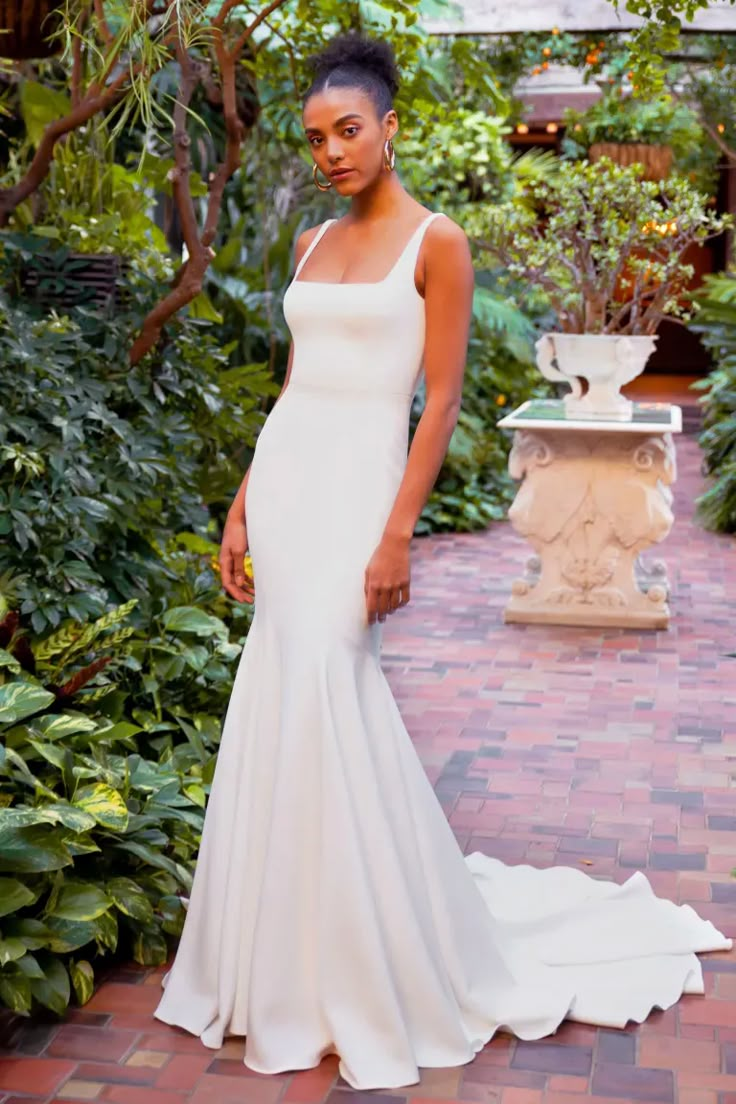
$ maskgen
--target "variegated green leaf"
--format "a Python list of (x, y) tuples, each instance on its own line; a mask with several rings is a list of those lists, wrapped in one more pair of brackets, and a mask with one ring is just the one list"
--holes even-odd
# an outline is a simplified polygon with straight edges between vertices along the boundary
[(64, 844), (53, 831), (50, 826), (39, 824), (26, 827), (16, 827), (0, 824), (0, 872), (19, 873), (57, 870), (71, 864), (72, 858)]
[(150, 901), (139, 885), (130, 878), (120, 877), (108, 880), (105, 887), (107, 893), (121, 912), (145, 924), (151, 923), (153, 917), (153, 909)]
[(70, 997), (70, 987), (69, 976), (66, 969), (59, 959), (44, 956), (42, 967), (44, 971), (44, 977), (31, 979), (30, 984), (33, 997), (40, 1003), (59, 1015), (63, 1015), (68, 1006)]
[(117, 916), (112, 910), (99, 916), (95, 922), (96, 933), (95, 938), (101, 946), (105, 947), (114, 952), (116, 950), (118, 939), (118, 925)]
[(3, 966), (20, 958), (26, 953), (26, 948), (22, 941), (16, 938), (11, 937), (5, 938), (0, 937), (0, 966)]
[(11, 682), (0, 687), (0, 723), (14, 723), (47, 707), (55, 700), (54, 694), (46, 690), (41, 686), (26, 682)]
[(64, 953), (76, 950), (90, 943), (98, 937), (98, 920), (92, 921), (71, 921), (51, 916), (46, 921), (49, 934), (45, 944), (52, 953)]
[(192, 783), (184, 786), (183, 791), (190, 799), (194, 803), (201, 808), (204, 809), (206, 801), (206, 796), (204, 788), (198, 783)]
[(84, 810), (93, 816), (98, 824), (117, 832), (125, 831), (128, 821), (129, 813), (122, 796), (110, 786), (104, 783), (98, 783), (78, 789), (74, 799), (74, 805)]
[(133, 956), (135, 961), (143, 965), (155, 966), (164, 964), (167, 959), (168, 951), (166, 940), (157, 928), (149, 927), (138, 931), (133, 943)]
[(11, 1011), (22, 1014), (30, 1011), (32, 1001), (31, 994), (31, 980), (22, 973), (0, 975), (0, 1001), (8, 1007)]
[(70, 881), (63, 884), (50, 915), (62, 919), (73, 921), (92, 921), (108, 910), (112, 906), (112, 901), (102, 888), (92, 883)]
[(80, 1005), (84, 1005), (91, 997), (94, 991), (94, 972), (90, 963), (85, 960), (77, 962), (72, 961), (70, 964), (70, 970), (71, 978), (77, 1000)]
[(63, 714), (47, 714), (33, 722), (35, 728), (39, 730), (46, 740), (55, 740), (81, 732), (94, 731), (98, 723), (93, 719), (81, 713), (71, 712), (69, 711)]
[(44, 977), (43, 971), (34, 956), (27, 952), (24, 956), (16, 960), (14, 964), (15, 968), (29, 978), (40, 978)]
[(50, 936), (50, 931), (47, 925), (36, 919), (10, 917), (3, 922), (3, 928), (5, 935), (12, 936), (22, 941), (27, 950), (37, 950), (46, 946)]
[(13, 673), (18, 674), (21, 670), (20, 664), (14, 656), (4, 648), (0, 648), (0, 668), (7, 668)]
[(21, 882), (12, 878), (0, 877), (0, 917), (16, 912), (34, 900), (36, 895)]

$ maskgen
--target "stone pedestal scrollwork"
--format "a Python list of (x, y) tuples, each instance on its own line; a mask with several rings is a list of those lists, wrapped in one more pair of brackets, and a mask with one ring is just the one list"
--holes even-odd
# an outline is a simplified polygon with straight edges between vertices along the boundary
[[(528, 540), (534, 552), (523, 578), (516, 579), (503, 617), (509, 622), (648, 628), (667, 628), (669, 621), (669, 587), (665, 565), (659, 560), (649, 565), (639, 558), (643, 551), (666, 538), (673, 524), (671, 487), (677, 475), (673, 433), (679, 430), (679, 408), (666, 407), (667, 419), (621, 423), (592, 423), (562, 419), (524, 418), (524, 406), (501, 422), (516, 429), (508, 466), (511, 476), (522, 482), (508, 515), (515, 530)], [(540, 405), (552, 414), (553, 400)]]

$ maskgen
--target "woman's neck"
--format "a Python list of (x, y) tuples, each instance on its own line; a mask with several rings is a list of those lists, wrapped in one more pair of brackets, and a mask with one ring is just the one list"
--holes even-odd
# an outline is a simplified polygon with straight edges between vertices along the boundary
[(375, 222), (399, 217), (401, 212), (414, 204), (403, 186), (396, 172), (382, 172), (373, 184), (352, 197), (349, 214), (349, 221)]

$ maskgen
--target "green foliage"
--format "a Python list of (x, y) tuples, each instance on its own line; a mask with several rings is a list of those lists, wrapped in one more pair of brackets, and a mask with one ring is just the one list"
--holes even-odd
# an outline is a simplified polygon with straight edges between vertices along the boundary
[(534, 91), (534, 79), (543, 75), (550, 66), (564, 66), (577, 69), (584, 84), (596, 83), (602, 85), (618, 86), (627, 81), (631, 66), (627, 37), (616, 31), (593, 32), (561, 31), (559, 27), (552, 27), (546, 31), (533, 31), (490, 36), (482, 41), (476, 40), (476, 49), (496, 78), (499, 89), (510, 101), (510, 116), (515, 121), (523, 122), (528, 112), (528, 105), (516, 93), (516, 84), (522, 80), (530, 90)]
[(700, 400), (703, 407), (703, 431), (699, 441), (704, 454), (704, 470), (711, 478), (711, 485), (698, 500), (698, 508), (701, 519), (708, 528), (721, 532), (736, 533), (736, 272), (707, 277), (697, 299), (699, 309), (690, 328), (699, 333), (704, 344), (712, 353), (717, 365), (708, 377), (694, 385), (705, 392)]
[(483, 111), (460, 108), (445, 102), (433, 115), (421, 115), (412, 128), (401, 132), (400, 145), (406, 186), (413, 195), (422, 197), (422, 201), (461, 220), (464, 207), (469, 203), (497, 201), (511, 194), (511, 151), (504, 137), (512, 130), (503, 119)]
[(736, 159), (736, 121), (733, 110), (733, 104), (736, 97), (736, 43), (733, 35), (696, 35), (687, 39), (683, 60), (673, 67), (673, 74), (667, 81), (670, 90), (677, 81), (681, 90), (678, 96), (694, 105), (700, 120), (711, 138), (713, 149), (722, 152), (732, 164)]
[(576, 159), (584, 158), (592, 144), (609, 142), (669, 145), (673, 152), (673, 169), (679, 175), (687, 177), (699, 190), (712, 194), (717, 182), (718, 149), (709, 139), (693, 110), (684, 104), (674, 102), (670, 97), (653, 99), (645, 102), (611, 91), (584, 111), (567, 110), (564, 115), (566, 131), (562, 146), (564, 155)]
[[(208, 538), (213, 514), (229, 506), (232, 491), (242, 477), (243, 447), (252, 445), (263, 419), (263, 401), (277, 390), (260, 364), (229, 366), (227, 348), (220, 348), (206, 325), (180, 315), (169, 328), (166, 344), (134, 369), (127, 361), (128, 340), (159, 293), (154, 281), (133, 272), (125, 286), (125, 308), (108, 317), (80, 307), (65, 315), (42, 315), (12, 296), (0, 296), (0, 383), (4, 413), (0, 426), (0, 571), (11, 571), (21, 611), (38, 633), (68, 617), (83, 619), (103, 613), (109, 603), (147, 595), (154, 601), (169, 572), (162, 557), (171, 535), (186, 531)], [(1, 259), (6, 281), (18, 280), (18, 262), (49, 246), (32, 235), (5, 235)]]
[[(507, 471), (508, 435), (496, 427), (498, 420), (529, 397), (549, 394), (549, 385), (542, 379), (536, 366), (534, 343), (545, 320), (538, 314), (534, 324), (516, 305), (516, 288), (504, 295), (498, 285), (499, 273), (480, 271), (478, 275), (463, 392), (462, 410), (436, 483), (416, 526), (417, 534), (439, 531), (473, 531), (485, 528), (491, 521), (503, 518), (516, 489)], [(414, 427), (423, 407), (423, 390), (419, 391), (412, 415)]]
[(681, 262), (682, 253), (691, 242), (702, 242), (732, 223), (730, 216), (717, 217), (707, 209), (707, 199), (687, 181), (674, 175), (662, 182), (644, 181), (640, 167), (621, 168), (605, 157), (596, 163), (563, 161), (556, 176), (526, 184), (513, 201), (488, 208), (485, 232), (477, 244), (504, 262), (512, 276), (544, 292), (564, 332), (652, 334), (663, 316), (687, 319), (689, 306), (681, 299), (694, 268)]
[(214, 769), (218, 725), (213, 715), (184, 715), (177, 705), (165, 711), (135, 706), (136, 697), (156, 700), (158, 679), (178, 658), (197, 678), (209, 664), (231, 658), (239, 649), (229, 643), (225, 623), (196, 607), (168, 608), (150, 639), (128, 623), (135, 601), (111, 610), (93, 623), (67, 622), (41, 640), (22, 630), (17, 612), (0, 613), (0, 1003), (20, 1014), (42, 1005), (61, 1016), (72, 996), (81, 1004), (91, 996), (97, 959), (114, 952), (151, 966), (166, 961), (169, 938), (179, 935), (203, 820), (203, 810)]
[[(708, 0), (613, 0), (615, 8), (625, 7), (627, 11), (644, 19), (643, 25), (632, 33), (630, 40), (631, 61), (635, 72), (636, 92), (641, 98), (647, 98), (662, 91), (664, 87), (665, 56), (676, 52), (679, 45), (682, 21), (692, 19), (698, 11), (708, 7)], [(728, 0), (732, 5), (736, 0)]]

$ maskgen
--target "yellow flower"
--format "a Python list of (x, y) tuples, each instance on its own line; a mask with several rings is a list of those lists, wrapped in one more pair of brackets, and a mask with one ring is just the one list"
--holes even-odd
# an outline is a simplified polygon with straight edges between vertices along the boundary
[(246, 554), (244, 558), (243, 564), (246, 575), (252, 575), (252, 560), (250, 555)]
[(496, 405), (503, 406), (507, 404), (507, 399), (505, 395), (499, 394), (496, 398)]
[(210, 566), (215, 572), (220, 573), (220, 568), (219, 561), (216, 556), (212, 556), (210, 560)]

